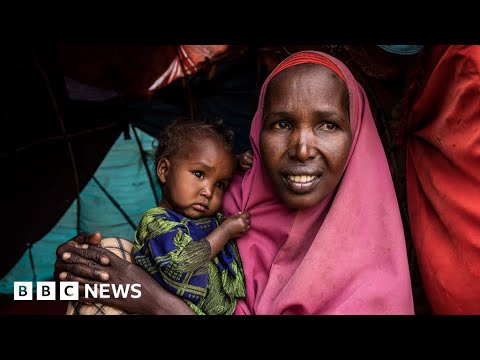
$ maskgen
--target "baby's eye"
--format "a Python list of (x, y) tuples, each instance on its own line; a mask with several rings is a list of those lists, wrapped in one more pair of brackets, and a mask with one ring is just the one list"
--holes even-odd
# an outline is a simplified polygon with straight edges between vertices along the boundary
[(226, 186), (227, 185), (223, 182), (217, 182), (216, 186), (220, 189), (224, 189)]
[(321, 130), (328, 131), (332, 131), (336, 129), (337, 127), (336, 125), (332, 123), (326, 122), (327, 123), (323, 123), (320, 127)]
[(284, 121), (280, 121), (274, 124), (274, 126), (275, 129), (284, 129), (291, 128), (290, 124), (288, 122)]
[(204, 172), (200, 171), (193, 171), (192, 173), (197, 177), (201, 179), (203, 179), (204, 175)]

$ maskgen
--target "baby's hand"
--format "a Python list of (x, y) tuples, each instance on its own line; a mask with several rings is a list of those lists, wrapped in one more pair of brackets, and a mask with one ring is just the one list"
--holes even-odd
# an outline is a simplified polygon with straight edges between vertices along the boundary
[(250, 227), (250, 215), (248, 211), (243, 213), (239, 213), (233, 216), (226, 219), (220, 226), (224, 228), (229, 238), (236, 238), (242, 235), (248, 231)]
[(249, 170), (253, 165), (253, 154), (251, 150), (248, 150), (242, 154), (238, 155), (237, 156), (238, 165), (239, 169), (245, 172)]

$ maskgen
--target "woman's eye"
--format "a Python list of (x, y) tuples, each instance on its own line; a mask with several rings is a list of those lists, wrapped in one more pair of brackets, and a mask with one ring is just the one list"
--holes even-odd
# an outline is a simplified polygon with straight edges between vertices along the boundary
[(204, 177), (204, 173), (201, 171), (193, 171), (192, 173), (197, 177), (202, 179)]
[(224, 189), (226, 185), (225, 184), (224, 182), (217, 182), (216, 186), (220, 189)]
[(280, 121), (274, 124), (274, 128), (279, 129), (285, 129), (290, 128), (290, 124), (288, 122), (284, 121)]
[(337, 128), (335, 124), (331, 123), (323, 123), (320, 127), (321, 130), (328, 131), (332, 131), (336, 129)]

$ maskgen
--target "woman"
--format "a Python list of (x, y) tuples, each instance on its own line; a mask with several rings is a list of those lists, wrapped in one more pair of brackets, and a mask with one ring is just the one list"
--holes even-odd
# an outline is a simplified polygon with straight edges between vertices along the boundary
[[(244, 267), (247, 297), (237, 305), (235, 314), (413, 314), (413, 304), (402, 224), (389, 169), (364, 91), (343, 64), (331, 56), (319, 52), (305, 51), (290, 55), (270, 75), (263, 86), (257, 111), (252, 122), (250, 138), (254, 157), (252, 169), (235, 177), (225, 197), (223, 209), (227, 216), (247, 209), (252, 217), (250, 232), (237, 240)], [(85, 278), (101, 280), (101, 276), (110, 283), (142, 283), (142, 297), (137, 300), (102, 299), (106, 303), (136, 313), (189, 313), (180, 300), (168, 294), (149, 280), (148, 274), (99, 248), (83, 249), (66, 244), (57, 249), (56, 273), (62, 280), (81, 281)], [(102, 258), (107, 265), (97, 265)], [(77, 240), (87, 240), (84, 235)]]

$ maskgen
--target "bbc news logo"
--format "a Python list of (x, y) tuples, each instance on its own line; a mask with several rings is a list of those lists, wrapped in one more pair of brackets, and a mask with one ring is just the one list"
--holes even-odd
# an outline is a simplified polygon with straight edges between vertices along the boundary
[[(108, 298), (141, 298), (141, 284), (128, 284), (124, 285), (108, 284), (95, 284), (93, 285), (85, 284), (85, 298), (89, 299)], [(37, 281), (37, 285), (36, 300), (56, 300), (56, 282), (52, 281)], [(79, 282), (59, 282), (59, 299), (72, 301), (79, 300)], [(14, 300), (33, 300), (33, 283), (29, 281), (14, 281)]]

